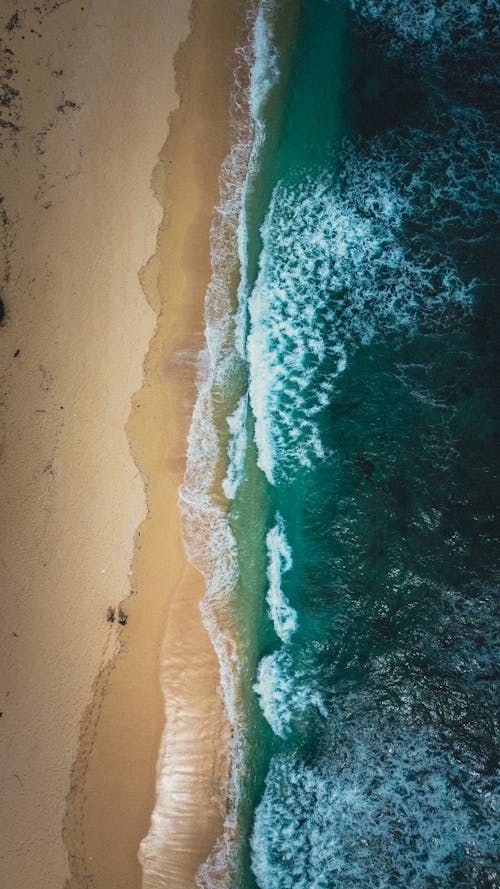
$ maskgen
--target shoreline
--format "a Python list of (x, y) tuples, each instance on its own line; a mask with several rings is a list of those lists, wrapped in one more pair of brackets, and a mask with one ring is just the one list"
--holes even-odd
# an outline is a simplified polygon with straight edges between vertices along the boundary
[[(157, 315), (157, 325), (145, 360), (143, 388), (135, 395), (127, 427), (131, 449), (146, 486), (147, 518), (137, 530), (132, 576), (133, 597), (122, 604), (129, 621), (120, 634), (120, 652), (96, 680), (94, 698), (84, 721), (65, 827), (66, 840), (72, 855), (72, 876), (67, 889), (90, 886), (121, 889), (141, 886), (137, 849), (141, 839), (142, 889), (170, 886), (193, 889), (196, 873), (221, 833), (226, 806), (230, 733), (220, 692), (219, 663), (198, 609), (205, 590), (203, 576), (188, 562), (184, 550), (177, 492), (183, 480), (187, 439), (195, 397), (196, 358), (204, 342), (205, 295), (211, 274), (209, 237), (214, 207), (218, 200), (220, 167), (229, 149), (229, 98), (232, 87), (232, 62), (242, 10), (196, 1), (190, 12), (191, 31), (177, 52), (175, 62), (179, 106), (169, 118), (169, 136), (153, 174), (152, 185), (164, 211), (156, 251), (140, 275), (144, 290)], [(153, 773), (159, 752), (165, 712), (166, 721), (157, 768), (157, 793), (168, 784), (168, 805), (154, 796)], [(90, 870), (92, 882), (85, 882)]]

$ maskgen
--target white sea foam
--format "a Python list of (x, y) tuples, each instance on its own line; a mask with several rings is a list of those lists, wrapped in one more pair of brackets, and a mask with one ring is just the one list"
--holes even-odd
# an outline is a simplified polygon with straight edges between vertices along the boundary
[(234, 412), (227, 419), (231, 438), (228, 447), (228, 466), (226, 475), (222, 483), (223, 491), (228, 499), (234, 499), (238, 488), (244, 477), (245, 469), (245, 457), (247, 445), (247, 429), (248, 397), (246, 393), (240, 399)]
[(279, 59), (277, 50), (272, 40), (270, 23), (275, 0), (261, 0), (256, 16), (253, 34), (253, 60), (248, 97), (250, 114), (253, 128), (250, 152), (248, 156), (238, 223), (238, 252), (240, 271), (240, 279), (237, 296), (238, 306), (235, 318), (235, 346), (241, 358), (246, 359), (247, 311), (249, 292), (248, 261), (248, 233), (247, 202), (252, 193), (260, 164), (260, 158), (266, 134), (265, 120), (263, 114), (267, 100), (279, 79)]
[(292, 552), (286, 537), (284, 521), (279, 512), (276, 516), (276, 523), (269, 531), (266, 536), (267, 556), (268, 560), (267, 575), (269, 583), (268, 591), (266, 596), (270, 614), (276, 634), (284, 642), (288, 642), (291, 637), (296, 630), (298, 625), (297, 612), (290, 605), (282, 589), (282, 577), (284, 573), (289, 572), (292, 568)]
[(312, 677), (294, 666), (293, 660), (287, 649), (283, 648), (278, 651), (263, 658), (260, 663), (254, 690), (259, 698), (259, 704), (266, 719), (276, 736), (285, 739), (290, 731), (294, 727), (305, 717), (310, 721), (312, 715), (315, 711), (325, 718), (328, 714), (324, 701)]
[[(478, 235), (478, 227), (491, 225), (495, 214), (492, 199), (500, 165), (494, 137), (477, 109), (449, 108), (448, 112), (449, 139), (413, 128), (402, 135), (393, 132), (366, 145), (344, 146), (341, 161), (342, 173), (337, 177), (324, 170), (301, 174), (295, 181), (277, 183), (262, 231), (263, 246), (258, 277), (249, 301), (250, 329), (247, 343), (251, 404), (256, 422), (255, 431), (259, 464), (270, 483), (314, 465), (326, 456), (321, 439), (321, 421), (332, 399), (338, 375), (343, 372), (351, 354), (380, 334), (412, 335), (419, 330), (440, 331), (472, 307), (475, 282), (463, 280), (448, 251), (457, 236), (457, 221)], [(425, 236), (407, 237), (408, 224), (417, 222)], [(446, 120), (440, 110), (441, 127)]]
[[(450, 236), (457, 222), (464, 229), (475, 229), (484, 225), (493, 226), (498, 222), (499, 211), (496, 199), (496, 188), (500, 172), (500, 155), (496, 133), (478, 108), (452, 105), (444, 109), (438, 109), (440, 124), (447, 129), (447, 138), (441, 133), (437, 136), (411, 126), (405, 133), (391, 132), (383, 139), (373, 140), (369, 153), (360, 164), (354, 147), (346, 153), (343, 181), (344, 191), (349, 190), (358, 211), (366, 210), (371, 217), (379, 216), (389, 224), (399, 227), (408, 220), (416, 217), (425, 224), (431, 234)], [(408, 162), (408, 155), (419, 159), (417, 167)], [(388, 182), (397, 186), (391, 189), (388, 202)]]
[(251, 74), (249, 97), (250, 112), (254, 121), (263, 124), (262, 117), (264, 105), (271, 91), (279, 80), (279, 60), (277, 48), (272, 39), (269, 20), (274, 10), (275, 0), (261, 0), (255, 22), (253, 39), (254, 43), (254, 61)]
[(302, 761), (299, 756), (281, 755), (272, 760), (262, 801), (257, 809), (252, 840), (252, 866), (260, 889), (359, 889), (388, 889), (394, 887), (422, 889), (432, 886), (466, 889), (484, 883), (473, 874), (482, 874), (485, 885), (496, 885), (486, 877), (495, 877), (495, 794), (488, 776), (471, 772), (466, 762), (450, 758), (430, 729), (385, 724), (372, 712), (367, 720), (346, 726), (330, 739), (322, 758), (313, 766)]

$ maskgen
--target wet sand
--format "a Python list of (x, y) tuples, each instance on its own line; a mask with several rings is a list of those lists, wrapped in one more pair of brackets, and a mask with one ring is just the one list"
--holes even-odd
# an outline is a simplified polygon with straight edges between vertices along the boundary
[[(186, 441), (195, 395), (195, 363), (204, 335), (204, 298), (210, 276), (209, 234), (213, 208), (217, 200), (219, 168), (229, 147), (229, 97), (237, 26), (241, 17), (240, 5), (218, 0), (201, 0), (193, 6), (190, 36), (175, 58), (181, 108), (170, 118), (170, 135), (152, 179), (165, 213), (155, 253), (142, 275), (143, 285), (159, 321), (145, 361), (143, 388), (136, 394), (127, 428), (135, 458), (145, 480), (148, 514), (138, 531), (132, 582), (134, 597), (126, 603), (128, 622), (121, 634), (120, 653), (97, 680), (93, 701), (84, 720), (65, 824), (65, 838), (71, 855), (70, 889), (139, 889), (142, 880), (137, 855), (142, 838), (143, 888), (195, 889), (195, 875), (221, 831), (226, 801), (228, 733), (219, 686), (218, 662), (200, 616), (199, 602), (205, 592), (202, 576), (187, 562), (182, 541), (177, 493), (185, 468)], [(163, 788), (161, 805), (157, 805), (150, 825), (155, 799), (155, 777)], [(154, 775), (160, 744), (159, 773)]]

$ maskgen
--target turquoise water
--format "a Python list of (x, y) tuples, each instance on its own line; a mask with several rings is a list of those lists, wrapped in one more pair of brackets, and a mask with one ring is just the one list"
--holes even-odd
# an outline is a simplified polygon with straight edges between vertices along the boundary
[(498, 665), (496, 643), (499, 567), (499, 396), (500, 304), (496, 285), (499, 161), (496, 110), (499, 4), (493, 0), (301, 0), (297, 3), (262, 2), (259, 21), (261, 101), (252, 108), (259, 136), (243, 202), (239, 325), (242, 360), (230, 429), (229, 520), (239, 567), (232, 603), (240, 638), (242, 729), (237, 855), (231, 884), (242, 889), (452, 889), (492, 889), (500, 886), (496, 844)]

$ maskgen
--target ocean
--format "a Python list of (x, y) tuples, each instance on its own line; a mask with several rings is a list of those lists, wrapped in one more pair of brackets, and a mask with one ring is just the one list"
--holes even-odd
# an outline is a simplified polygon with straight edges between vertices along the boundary
[(212, 228), (212, 280), (207, 297), (207, 347), (200, 358), (198, 398), (190, 432), (186, 478), (181, 494), (187, 550), (208, 579), (202, 614), (217, 650), (232, 735), (230, 799), (224, 835), (198, 874), (199, 887), (248, 889), (492, 889), (500, 886), (495, 808), (498, 791), (498, 628), (500, 457), (499, 379), (500, 309), (497, 276), (499, 202), (498, 85), (499, 0), (263, 0), (248, 12), (248, 45), (240, 50), (233, 109), (234, 145), (221, 173), (221, 197)]

